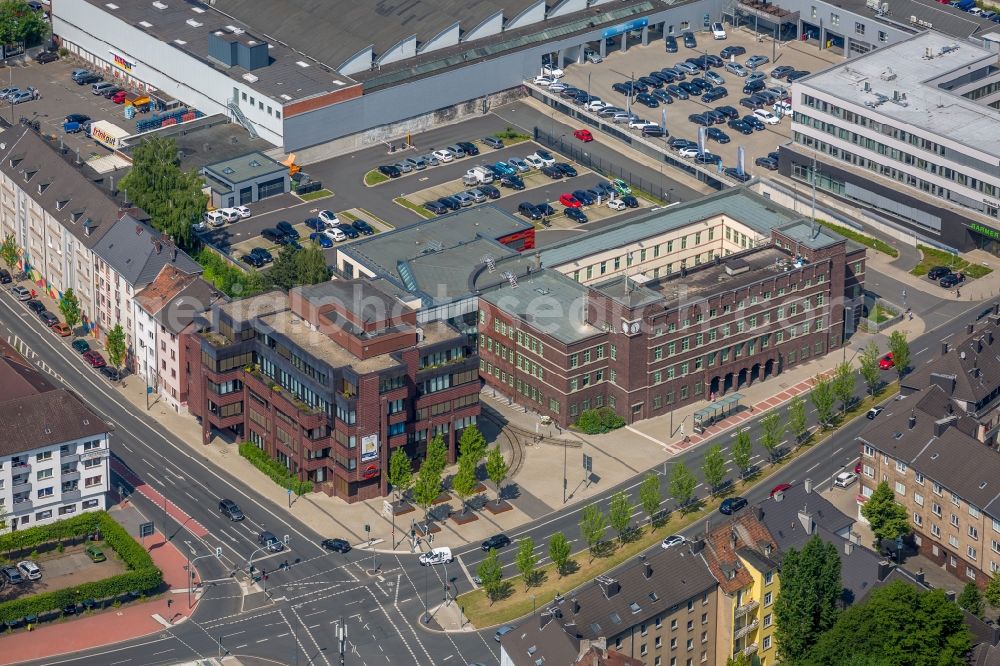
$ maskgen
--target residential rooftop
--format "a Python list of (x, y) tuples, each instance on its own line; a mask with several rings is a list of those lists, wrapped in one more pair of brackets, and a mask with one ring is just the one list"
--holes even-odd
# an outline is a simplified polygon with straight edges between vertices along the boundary
[(798, 81), (802, 88), (815, 90), (856, 105), (868, 107), (872, 113), (914, 128), (944, 136), (968, 148), (972, 154), (982, 153), (1000, 159), (1000, 111), (953, 93), (944, 85), (968, 74), (970, 70), (996, 66), (998, 57), (996, 53), (933, 31), (925, 31), (905, 41), (851, 59)]

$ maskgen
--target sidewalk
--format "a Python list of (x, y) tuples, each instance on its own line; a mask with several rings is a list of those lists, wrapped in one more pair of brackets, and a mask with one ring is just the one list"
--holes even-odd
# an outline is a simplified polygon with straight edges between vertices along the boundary
[[(3, 655), (0, 659), (0, 663), (7, 664), (50, 658), (112, 644), (158, 632), (185, 620), (192, 615), (197, 607), (197, 595), (192, 609), (187, 608), (186, 558), (173, 544), (165, 540), (161, 532), (157, 532), (146, 540), (146, 546), (156, 566), (162, 570), (168, 593), (162, 597), (148, 602), (127, 604), (118, 609), (110, 608), (77, 619), (59, 620), (39, 626), (30, 632), (23, 629), (2, 638)], [(110, 508), (109, 513), (132, 533), (137, 532), (133, 525), (144, 519), (135, 509), (127, 506)]]
[[(962, 255), (967, 261), (988, 266), (994, 271), (984, 277), (968, 281), (958, 287), (962, 298), (957, 297), (955, 289), (945, 289), (924, 277), (914, 276), (908, 271), (919, 262), (919, 251), (908, 246), (904, 256), (904, 247), (902, 243), (894, 246), (901, 251), (901, 256), (895, 259), (883, 253), (869, 250), (867, 254), (867, 266), (913, 288), (933, 295), (941, 300), (962, 301), (966, 302), (987, 300), (1000, 294), (1000, 259), (982, 250), (974, 250)], [(917, 259), (913, 261), (912, 254), (917, 254)]]

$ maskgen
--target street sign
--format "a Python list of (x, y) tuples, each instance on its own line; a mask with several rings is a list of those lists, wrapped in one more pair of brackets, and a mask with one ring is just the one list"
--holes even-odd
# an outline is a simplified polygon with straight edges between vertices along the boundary
[(583, 456), (583, 467), (585, 471), (589, 472), (593, 472), (593, 462), (592, 457), (584, 453)]
[(151, 521), (143, 523), (139, 524), (139, 534), (140, 538), (144, 538), (153, 535), (154, 531), (154, 523)]

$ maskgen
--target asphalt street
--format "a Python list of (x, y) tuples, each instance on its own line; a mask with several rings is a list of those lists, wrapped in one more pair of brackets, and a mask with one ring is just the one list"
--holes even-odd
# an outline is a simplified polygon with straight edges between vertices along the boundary
[[(426, 664), (499, 663), (498, 651), (490, 630), (478, 633), (444, 634), (427, 631), (419, 622), (426, 597), (431, 607), (443, 599), (445, 579), (452, 579), (455, 594), (472, 589), (471, 577), (484, 554), (475, 544), (456, 550), (459, 567), (420, 567), (414, 555), (377, 555), (380, 573), (370, 577), (370, 553), (357, 549), (346, 555), (328, 553), (319, 546), (320, 539), (337, 534), (320, 535), (293, 518), (276, 518), (268, 505), (245, 491), (239, 480), (189, 454), (188, 446), (162, 430), (145, 414), (132, 411), (97, 372), (88, 369), (66, 343), (50, 332), (8, 293), (0, 294), (0, 323), (7, 338), (17, 338), (36, 355), (31, 359), (78, 394), (115, 426), (111, 444), (116, 455), (154, 488), (202, 524), (210, 534), (200, 541), (169, 520), (165, 530), (177, 540), (192, 542), (197, 556), (223, 549), (222, 561), (205, 557), (198, 566), (209, 587), (194, 618), (174, 628), (132, 642), (43, 662), (47, 664), (163, 664), (216, 655), (222, 650), (236, 655), (250, 655), (290, 663), (336, 663), (336, 626), (343, 617), (348, 628), (349, 664), (409, 663)], [(854, 439), (866, 422), (862, 419), (841, 428), (835, 435), (785, 467), (778, 478), (767, 478), (748, 496), (751, 502), (765, 497), (777, 482), (799, 483), (809, 477), (822, 489), (838, 471), (852, 467), (859, 454)], [(549, 535), (560, 530), (581, 549), (578, 522), (583, 506), (571, 506), (509, 533), (515, 541), (531, 536), (544, 563)], [(944, 324), (911, 341), (915, 365), (925, 363), (940, 351), (940, 340), (958, 333), (986, 304), (977, 303), (950, 317)], [(249, 560), (268, 571), (267, 592), (243, 596), (230, 572), (247, 568)], [(289, 551), (268, 556), (258, 551), (255, 534), (264, 529), (289, 537)], [(629, 492), (637, 521), (642, 519), (636, 494), (637, 479), (607, 489), (594, 501), (606, 510), (609, 497), (620, 489)], [(233, 523), (216, 511), (220, 496), (236, 500), (247, 515), (245, 522)], [(697, 474), (707, 446), (700, 446), (680, 458)], [(136, 496), (139, 507), (161, 526), (163, 510)], [(500, 553), (507, 574), (511, 573), (514, 546)], [(666, 486), (664, 473), (675, 460), (652, 467)], [(735, 435), (726, 433), (714, 439), (727, 450)], [(286, 572), (276, 568), (285, 558), (292, 564)], [(761, 463), (766, 452), (757, 448), (753, 460)], [(755, 421), (747, 424), (755, 441), (758, 427)], [(704, 528), (701, 523), (691, 526), (689, 535)]]

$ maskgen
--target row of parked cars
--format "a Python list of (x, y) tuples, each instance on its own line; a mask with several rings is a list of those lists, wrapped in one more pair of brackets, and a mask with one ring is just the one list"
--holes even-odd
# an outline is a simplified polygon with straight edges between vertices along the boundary
[(0, 102), (7, 104), (18, 104), (35, 100), (40, 99), (40, 94), (38, 90), (31, 86), (22, 89), (18, 87), (10, 86), (0, 88)]
[[(394, 164), (378, 166), (378, 171), (389, 178), (396, 178), (410, 172), (422, 170), (469, 156), (474, 156), (480, 153), (478, 147), (470, 142), (459, 142), (444, 148), (438, 149), (423, 155), (406, 158)], [(501, 138), (494, 136), (488, 136), (480, 140), (483, 144), (493, 149), (499, 149), (505, 147)]]
[[(376, 229), (363, 219), (357, 219), (349, 222), (340, 220), (334, 212), (329, 210), (321, 210), (316, 217), (307, 218), (304, 223), (309, 230), (309, 239), (325, 249), (333, 247), (334, 242), (340, 242), (366, 235), (373, 235)], [(289, 221), (278, 221), (275, 227), (262, 230), (261, 237), (272, 244), (280, 246), (290, 246), (296, 249), (301, 249), (300, 234)], [(263, 247), (255, 247), (239, 259), (255, 268), (260, 268), (273, 261), (273, 255)]]
[(231, 207), (221, 208), (204, 213), (200, 224), (196, 225), (196, 230), (203, 231), (209, 226), (217, 228), (223, 226), (227, 223), (233, 223), (251, 217), (252, 213), (248, 207), (244, 206)]
[(11, 565), (3, 566), (0, 570), (2, 577), (0, 584), (7, 583), (15, 585), (20, 584), (26, 581), (36, 581), (41, 579), (42, 575), (41, 569), (35, 562), (28, 560), (18, 562), (16, 566)]
[(949, 268), (942, 266), (937, 266), (930, 268), (927, 274), (928, 278), (933, 281), (937, 281), (940, 286), (946, 288), (950, 288), (955, 287), (961, 284), (965, 281), (965, 275), (960, 272), (954, 272)]

